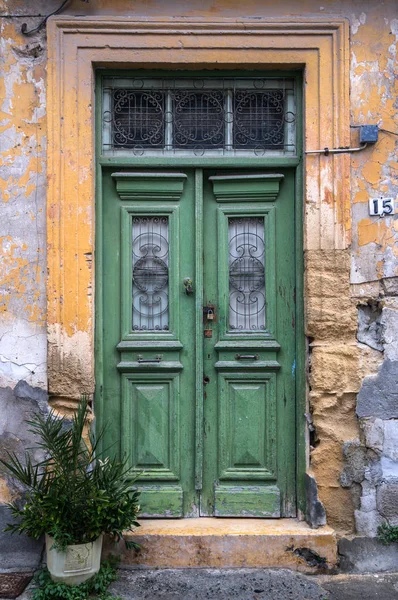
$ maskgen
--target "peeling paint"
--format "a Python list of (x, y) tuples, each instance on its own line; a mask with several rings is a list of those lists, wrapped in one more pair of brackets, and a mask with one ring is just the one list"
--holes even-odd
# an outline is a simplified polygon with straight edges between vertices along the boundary
[[(398, 137), (380, 130), (378, 143), (355, 156), (352, 161), (351, 174), (353, 202), (364, 202), (366, 218), (353, 219), (353, 250), (352, 283), (360, 283), (398, 274), (398, 266), (393, 254), (389, 254), (387, 249), (396, 247), (398, 240), (397, 232), (394, 226), (394, 219), (382, 220), (376, 217), (369, 217), (366, 204), (371, 197), (391, 197), (396, 199), (398, 195), (398, 184), (396, 160)], [(396, 55), (397, 51), (397, 19), (381, 19), (381, 15), (375, 14), (374, 7), (369, 7), (366, 19), (360, 22), (357, 18), (352, 30), (353, 36), (351, 77), (352, 121), (354, 125), (370, 123), (377, 124), (382, 128), (396, 133), (398, 112), (395, 100), (398, 94), (398, 85)], [(377, 256), (383, 253), (382, 260), (371, 260), (375, 251)], [(369, 268), (370, 261), (374, 265)]]
[(355, 14), (351, 14), (351, 19), (350, 17), (351, 25), (351, 30), (353, 35), (356, 35), (361, 25), (364, 25), (366, 22), (366, 13), (362, 12), (359, 16), (359, 18), (356, 17)]
[(31, 385), (46, 388), (47, 380), (45, 263), (46, 257), (45, 224), (45, 180), (46, 124), (45, 119), (46, 105), (45, 40), (43, 31), (40, 41), (29, 42), (19, 33), (16, 24), (10, 20), (2, 19), (1, 24), (0, 51), (1, 70), (0, 85), (1, 108), (0, 117), (0, 201), (1, 209), (0, 230), (0, 386), (14, 388), (19, 380), (24, 380)]
[[(74, 284), (87, 295), (87, 303), (80, 308), (79, 320), (65, 308), (61, 327), (59, 314), (54, 310), (50, 317), (47, 331), (46, 296), (46, 110), (46, 42), (44, 30), (29, 39), (20, 34), (20, 19), (2, 19), (0, 46), (1, 75), (0, 80), (0, 203), (1, 207), (0, 234), (0, 386), (14, 388), (21, 379), (34, 386), (46, 389), (48, 375), (52, 406), (61, 413), (70, 414), (81, 392), (93, 392), (93, 215), (90, 208), (75, 205), (74, 194), (78, 185), (86, 185), (91, 176), (90, 157), (79, 169), (75, 183), (69, 187), (68, 218), (83, 215), (80, 234), (85, 246), (78, 249), (84, 257), (84, 268)], [(357, 342), (357, 302), (378, 298), (389, 281), (398, 274), (398, 219), (369, 217), (368, 200), (377, 196), (398, 198), (397, 137), (381, 130), (378, 143), (350, 156), (351, 180), (336, 180), (336, 187), (319, 184), (316, 178), (309, 178), (305, 201), (308, 235), (306, 261), (306, 331), (312, 342), (312, 354), (310, 404), (318, 438), (311, 452), (311, 472), (316, 478), (320, 498), (326, 510), (328, 522), (340, 532), (354, 533), (356, 501), (350, 491), (340, 486), (344, 444), (360, 437), (359, 421), (356, 415), (357, 395), (366, 379), (382, 371), (387, 356), (391, 359), (392, 346), (382, 352)], [(360, 10), (354, 0), (341, 3), (326, 0), (321, 8), (314, 0), (270, 6), (258, 0), (247, 0), (244, 13), (265, 19), (276, 17), (311, 19), (316, 13), (331, 22), (335, 16), (348, 18), (351, 26), (350, 77), (351, 144), (358, 143), (358, 125), (371, 123), (393, 132), (397, 131), (398, 107), (398, 79), (397, 75), (398, 23), (395, 1), (385, 1), (382, 8), (376, 2), (363, 1)], [(136, 1), (133, 5), (122, 0), (110, 3), (94, 0), (84, 7), (79, 0), (71, 0), (65, 11), (70, 14), (149, 16), (178, 15), (182, 18), (203, 17), (217, 20), (242, 18), (242, 5), (238, 0), (193, 2)], [(351, 229), (352, 244), (348, 249), (324, 251), (311, 249), (329, 247), (337, 216), (338, 225)], [(325, 156), (308, 159), (306, 167), (310, 173), (314, 161), (321, 161), (320, 180), (329, 180), (330, 161)], [(23, 14), (28, 3), (0, 0), (2, 10), (14, 9)], [(351, 205), (336, 211), (342, 191), (351, 188)], [(56, 227), (60, 218), (56, 206), (49, 207), (49, 223)], [(321, 241), (312, 239), (310, 223), (316, 223), (319, 219)], [(8, 489), (0, 479), (0, 499), (9, 499)], [(54, 289), (48, 289), (49, 306), (59, 300)], [(40, 6), (43, 13), (50, 12), (53, 2), (42, 0)], [(51, 368), (47, 375), (47, 339)], [(78, 297), (74, 288), (67, 291), (71, 298)], [(75, 254), (74, 239), (67, 250)]]
[[(61, 405), (65, 405), (65, 400), (72, 400), (72, 406), (75, 407), (75, 401), (81, 397), (81, 393), (92, 394), (94, 390), (93, 370), (93, 356), (91, 344), (91, 337), (88, 332), (78, 331), (70, 335), (59, 325), (48, 325), (48, 344), (49, 366), (48, 376), (49, 380), (49, 394), (54, 397)], [(61, 347), (62, 353), (58, 352)]]

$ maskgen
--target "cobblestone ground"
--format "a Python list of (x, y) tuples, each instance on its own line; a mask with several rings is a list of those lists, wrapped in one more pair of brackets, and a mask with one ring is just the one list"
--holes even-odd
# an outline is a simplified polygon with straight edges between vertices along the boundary
[(167, 600), (181, 599), (188, 600), (210, 600), (214, 599), (227, 600), (264, 600), (329, 600), (329, 595), (316, 581), (288, 570), (236, 569), (232, 570), (200, 569), (185, 569), (179, 570), (145, 571), (124, 571), (122, 576), (117, 583), (113, 585), (113, 590), (121, 595), (124, 600), (152, 600), (156, 598)]
[[(398, 573), (359, 575), (306, 576), (284, 569), (242, 569), (226, 570), (206, 569), (156, 570), (140, 570), (121, 570), (119, 580), (109, 589), (124, 600), (283, 600), (398, 600)], [(30, 600), (31, 594), (28, 588), (17, 600)]]
[(352, 575), (340, 575), (327, 577), (317, 577), (316, 579), (321, 586), (330, 594), (328, 598), (332, 600), (398, 600), (398, 573), (393, 573), (389, 574)]

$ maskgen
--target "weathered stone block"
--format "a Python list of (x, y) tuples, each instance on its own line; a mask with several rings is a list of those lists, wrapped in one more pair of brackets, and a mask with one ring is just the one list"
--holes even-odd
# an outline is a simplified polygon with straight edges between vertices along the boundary
[[(48, 408), (46, 392), (38, 388), (33, 388), (24, 381), (20, 381), (13, 390), (10, 388), (0, 389), (0, 458), (7, 459), (7, 452), (15, 452), (21, 460), (23, 459), (26, 448), (36, 446), (35, 437), (29, 429), (30, 428), (26, 421), (32, 418), (33, 415), (38, 412), (45, 412)], [(7, 476), (8, 487), (15, 493), (19, 493), (21, 489), (20, 484), (15, 483)], [(36, 450), (34, 453), (34, 460), (37, 461), (41, 460), (43, 456), (41, 451)], [(0, 502), (8, 502), (10, 498), (4, 495), (0, 498)], [(5, 474), (5, 468), (0, 465), (0, 474)]]
[(311, 386), (313, 390), (320, 390), (330, 392), (355, 392), (360, 389), (361, 381), (358, 362), (359, 354), (359, 350), (357, 346), (337, 345), (331, 346), (316, 346), (313, 348), (311, 361)]
[[(313, 421), (318, 437), (322, 440), (330, 439), (334, 440), (340, 444), (348, 440), (356, 439), (359, 435), (358, 420), (355, 413), (355, 394), (324, 394), (316, 395), (311, 393), (310, 398)], [(335, 426), (337, 421), (338, 427)]]
[(398, 310), (389, 308), (384, 308), (381, 317), (382, 335), (382, 339), (384, 346), (385, 358), (394, 361), (398, 361)]
[(384, 422), (384, 435), (383, 454), (394, 461), (398, 461), (398, 420), (388, 420)]
[(330, 440), (323, 440), (311, 453), (311, 465), (318, 485), (334, 487), (339, 486), (339, 478), (342, 468), (343, 457), (340, 444)]
[(390, 278), (385, 278), (382, 280), (382, 284), (384, 291), (384, 293), (388, 296), (398, 296), (398, 277), (392, 277)]
[(369, 511), (355, 510), (355, 520), (356, 530), (358, 534), (366, 536), (373, 537), (377, 536), (377, 530), (383, 521), (382, 517), (380, 515), (376, 510), (367, 512)]
[(377, 374), (377, 373), (383, 362), (384, 358), (383, 353), (368, 346), (363, 344), (358, 344), (359, 354), (359, 364), (361, 381), (368, 376)]
[(366, 377), (363, 381), (361, 388), (358, 395), (357, 414), (360, 417), (378, 417), (382, 419), (387, 419), (398, 418), (398, 361), (384, 360), (377, 374), (378, 375)]
[(362, 496), (361, 499), (360, 506), (360, 510), (363, 512), (369, 512), (377, 510), (376, 499), (376, 490), (374, 490), (372, 494), (367, 494)]
[(355, 483), (354, 482), (350, 488), (350, 490), (352, 499), (352, 503), (353, 509), (358, 510), (360, 509), (361, 501), (361, 497), (362, 491), (361, 484)]
[(383, 351), (382, 334), (382, 328), (380, 320), (381, 316), (381, 308), (380, 303), (373, 303), (369, 304), (358, 306), (358, 328), (357, 337), (358, 341), (380, 351)]
[(362, 420), (361, 425), (362, 430), (364, 434), (365, 442), (366, 447), (371, 448), (374, 450), (381, 451), (383, 450), (384, 438), (384, 425), (382, 420), (378, 418), (374, 419), (366, 419)]
[(357, 328), (357, 319), (356, 308), (349, 298), (339, 298), (337, 307), (335, 298), (312, 296), (308, 296), (306, 303), (306, 334), (318, 341), (329, 340), (346, 340), (355, 339)]
[(319, 499), (317, 486), (315, 478), (306, 472), (305, 477), (306, 499), (306, 522), (313, 528), (317, 528), (326, 525), (326, 513), (323, 504)]
[(398, 462), (394, 461), (387, 457), (382, 456), (381, 461), (381, 478), (386, 481), (398, 481)]
[(385, 482), (378, 487), (377, 494), (377, 508), (381, 515), (387, 519), (391, 525), (398, 524), (398, 482), (394, 483)]
[[(317, 435), (321, 440), (325, 440), (328, 438), (332, 439), (338, 442), (340, 449), (342, 444), (358, 435), (358, 429), (356, 426), (355, 422), (346, 417), (346, 422), (343, 422), (344, 417), (340, 417), (342, 419), (337, 428), (336, 421), (332, 419), (323, 418), (317, 415), (314, 419)], [(335, 417), (339, 419), (339, 415)]]
[[(332, 422), (335, 426), (335, 419), (340, 417), (340, 421), (343, 421), (342, 416), (344, 416), (344, 425), (352, 417), (356, 424), (356, 431), (358, 434), (358, 421), (355, 410), (357, 394), (349, 392), (345, 393), (333, 393), (315, 391), (311, 391), (309, 395), (309, 399), (313, 414), (317, 416), (317, 418), (326, 420)], [(358, 436), (351, 436), (351, 439)]]
[(382, 473), (382, 469), (380, 460), (368, 459), (369, 462), (366, 467), (364, 475), (365, 479), (370, 485), (374, 486), (380, 483), (383, 477)]
[[(23, 460), (26, 449), (36, 446), (35, 436), (29, 431), (29, 425), (25, 422), (38, 412), (44, 412), (48, 409), (46, 392), (39, 388), (33, 388), (24, 381), (20, 381), (13, 390), (10, 388), (0, 389), (0, 458), (7, 458), (7, 451), (14, 452)], [(11, 513), (5, 503), (11, 500), (11, 494), (14, 498), (19, 495), (21, 488), (20, 484), (14, 482), (10, 476), (5, 472), (5, 468), (1, 466), (0, 471), (8, 485), (0, 486), (0, 546), (0, 569), (11, 572), (22, 570), (26, 571), (35, 570), (39, 564), (43, 546), (43, 542), (33, 540), (24, 535), (18, 536), (3, 531), (5, 527), (12, 519)], [(36, 450), (34, 454), (33, 461), (40, 461), (43, 457), (42, 451)]]
[(361, 445), (359, 440), (355, 440), (344, 443), (343, 448), (343, 453), (345, 465), (344, 470), (341, 474), (340, 479), (341, 485), (344, 487), (349, 487), (354, 483), (361, 483), (364, 479), (366, 463), (366, 453), (365, 448)]
[(44, 541), (42, 540), (37, 541), (24, 535), (12, 535), (8, 532), (3, 531), (6, 526), (12, 519), (10, 512), (7, 506), (0, 504), (0, 568), (3, 570), (16, 571), (20, 570), (33, 571), (38, 568), (41, 558), (41, 554), (43, 549)]
[(318, 485), (318, 491), (320, 499), (325, 507), (328, 525), (334, 529), (340, 532), (347, 535), (354, 532), (355, 526), (353, 500), (351, 490), (342, 488), (337, 482), (334, 487), (330, 485), (326, 487), (321, 486), (317, 477)]
[(335, 298), (347, 298), (350, 294), (349, 276), (350, 272), (350, 256), (348, 251), (342, 250), (310, 250), (305, 252), (305, 276), (307, 289), (311, 289), (311, 296)]
[(48, 372), (49, 392), (51, 397), (57, 399), (78, 400), (83, 392), (88, 395), (93, 393), (94, 387), (94, 366), (91, 333), (84, 331), (77, 331), (70, 335), (58, 324), (48, 325)]
[[(384, 308), (388, 308), (393, 310), (398, 311), (398, 297), (387, 297), (383, 299), (383, 306)], [(398, 278), (397, 276), (397, 280), (398, 282)]]
[(396, 571), (398, 563), (398, 545), (394, 544), (386, 546), (375, 538), (361, 537), (356, 537), (353, 539), (341, 538), (338, 544), (338, 549), (340, 557), (340, 570), (357, 573), (384, 572)]

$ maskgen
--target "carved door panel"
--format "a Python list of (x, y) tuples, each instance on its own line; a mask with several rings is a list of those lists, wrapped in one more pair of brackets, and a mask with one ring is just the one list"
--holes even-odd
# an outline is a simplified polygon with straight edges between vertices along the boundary
[(196, 169), (142, 172), (130, 170), (103, 173), (102, 284), (100, 299), (103, 320), (98, 342), (102, 344), (103, 387), (101, 396), (102, 422), (109, 423), (104, 447), (114, 445), (115, 451), (128, 455), (140, 479), (142, 516), (168, 518), (200, 516), (233, 516), (272, 517), (295, 515), (294, 314), (294, 173), (213, 173)]
[(294, 445), (295, 441), (294, 330), (294, 228), (293, 203), (294, 191), (292, 173), (276, 174), (268, 173), (236, 175), (228, 174), (205, 177), (204, 210), (204, 229), (206, 242), (204, 246), (204, 305), (215, 306), (216, 323), (211, 338), (204, 338), (204, 371), (206, 380), (204, 410), (204, 460), (201, 511), (202, 515), (260, 517), (291, 516), (295, 514), (294, 490), (295, 474)]
[(109, 423), (105, 446), (116, 443), (115, 450), (128, 456), (137, 473), (141, 473), (139, 477), (141, 516), (178, 517), (197, 514), (198, 501), (194, 483), (195, 357), (193, 349), (194, 302), (185, 292), (184, 278), (193, 276), (195, 254), (192, 239), (194, 228), (193, 173), (137, 172), (131, 170), (119, 173), (109, 171), (104, 177), (103, 206), (103, 305), (104, 385), (102, 402), (104, 423)]

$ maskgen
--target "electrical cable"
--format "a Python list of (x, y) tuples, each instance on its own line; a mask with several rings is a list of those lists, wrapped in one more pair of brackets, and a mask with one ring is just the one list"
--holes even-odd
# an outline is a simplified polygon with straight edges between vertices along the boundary
[(64, 0), (60, 6), (56, 10), (49, 14), (41, 21), (37, 27), (28, 31), (27, 30), (27, 23), (23, 23), (21, 27), (21, 33), (26, 36), (29, 36), (39, 31), (46, 23), (49, 17), (58, 14), (69, 1), (70, 0)]
[[(58, 14), (69, 1), (70, 0), (64, 0), (60, 6), (56, 10), (49, 14), (41, 21), (37, 27), (31, 30), (27, 31), (27, 24), (23, 23), (21, 27), (21, 33), (26, 36), (29, 36), (39, 31), (46, 23), (49, 17)], [(84, 2), (88, 3), (89, 0), (81, 0)], [(37, 16), (41, 16), (43, 15), (39, 15)]]
[(305, 151), (305, 154), (323, 154), (326, 156), (330, 155), (328, 154), (345, 153), (358, 152), (363, 150), (367, 147), (367, 143), (362, 143), (359, 147), (351, 148), (350, 147), (344, 148), (335, 148), (329, 149), (331, 148), (326, 147), (322, 149)]
[(8, 18), (12, 19), (17, 18), (32, 18), (43, 17), (43, 15), (41, 14), (19, 14), (21, 15), (13, 14), (0, 14), (0, 18)]
[[(398, 136), (398, 133), (394, 132), (393, 131), (382, 128), (379, 127), (378, 130), (383, 132), (388, 133), (393, 135)], [(363, 127), (363, 125), (350, 125), (350, 128), (359, 128)]]
[(380, 131), (391, 134), (397, 136), (398, 136), (398, 133), (394, 132), (393, 131), (381, 128), (379, 128), (379, 132)]

